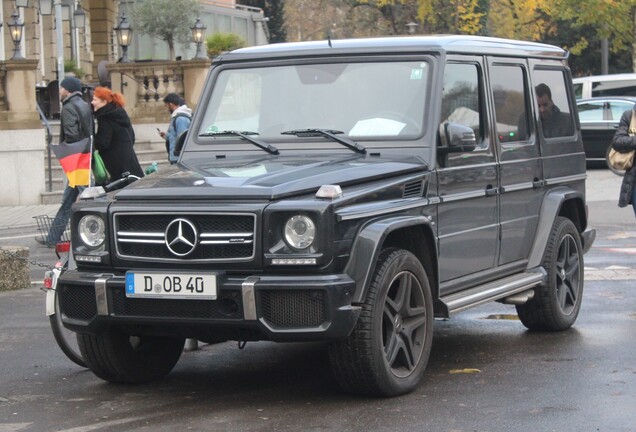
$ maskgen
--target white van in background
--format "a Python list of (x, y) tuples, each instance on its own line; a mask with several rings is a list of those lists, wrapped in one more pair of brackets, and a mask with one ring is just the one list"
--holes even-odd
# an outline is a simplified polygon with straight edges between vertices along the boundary
[(623, 74), (602, 75), (574, 78), (572, 79), (576, 99), (604, 96), (636, 96), (636, 73), (627, 73)]

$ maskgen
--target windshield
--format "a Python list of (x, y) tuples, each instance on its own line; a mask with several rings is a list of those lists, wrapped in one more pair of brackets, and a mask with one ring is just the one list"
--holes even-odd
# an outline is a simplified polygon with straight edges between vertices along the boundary
[(424, 61), (388, 61), (368, 63), (338, 63), (231, 69), (222, 70), (219, 74), (198, 133), (202, 142), (215, 140), (213, 133), (221, 131), (248, 131), (258, 133), (258, 138), (266, 141), (290, 139), (289, 131), (296, 131), (304, 129), (319, 129), (343, 131), (341, 136), (355, 139), (391, 137), (395, 139), (410, 139), (422, 135), (429, 77), (429, 64)]

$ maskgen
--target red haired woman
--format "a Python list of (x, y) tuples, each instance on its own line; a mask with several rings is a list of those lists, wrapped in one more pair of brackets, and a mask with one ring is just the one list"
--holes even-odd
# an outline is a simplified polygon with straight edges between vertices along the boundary
[(106, 167), (111, 176), (111, 180), (116, 180), (122, 177), (123, 173), (127, 172), (142, 178), (144, 174), (133, 148), (135, 136), (130, 119), (123, 107), (125, 103), (123, 96), (104, 87), (96, 87), (93, 94), (92, 104), (97, 122), (97, 128), (94, 139), (94, 146), (100, 153)]

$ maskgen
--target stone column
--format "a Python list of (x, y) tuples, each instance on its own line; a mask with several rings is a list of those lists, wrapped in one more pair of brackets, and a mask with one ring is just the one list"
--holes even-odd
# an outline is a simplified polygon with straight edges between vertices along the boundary
[(210, 69), (211, 60), (203, 59), (195, 59), (182, 62), (183, 66), (183, 76), (184, 96), (187, 106), (194, 110), (198, 102), (208, 73)]
[(36, 109), (35, 81), (38, 59), (0, 62), (0, 66), (4, 71), (4, 82), (0, 82), (3, 87), (6, 103), (0, 113), (0, 182), (3, 186), (3, 192), (0, 196), (0, 206), (21, 205), (32, 205), (41, 203), (41, 194), (45, 189), (45, 174), (44, 157), (46, 149), (45, 134)]

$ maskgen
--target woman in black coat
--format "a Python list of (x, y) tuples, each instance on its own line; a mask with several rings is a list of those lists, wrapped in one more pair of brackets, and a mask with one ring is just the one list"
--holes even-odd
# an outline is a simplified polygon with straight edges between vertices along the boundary
[[(624, 112), (621, 118), (618, 129), (616, 131), (611, 144), (613, 149), (621, 153), (625, 153), (636, 149), (636, 137), (634, 131), (630, 132), (632, 116), (636, 116), (636, 105), (635, 108)], [(636, 164), (633, 164), (632, 168), (626, 171), (625, 175), (622, 182), (619, 198), (619, 207), (625, 207), (631, 204), (636, 216), (636, 188), (634, 184), (636, 180)], [(632, 126), (636, 127), (636, 123)]]
[(142, 178), (144, 174), (133, 148), (135, 136), (130, 119), (124, 109), (124, 99), (122, 95), (104, 87), (96, 87), (93, 94), (92, 104), (97, 122), (97, 128), (94, 138), (94, 148), (98, 150), (113, 181), (121, 178), (123, 173), (127, 172)]

